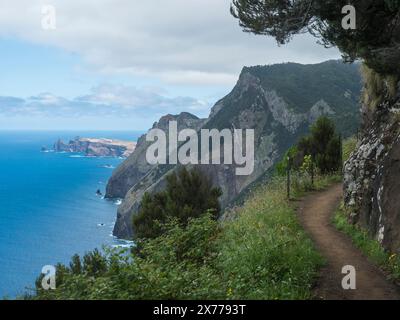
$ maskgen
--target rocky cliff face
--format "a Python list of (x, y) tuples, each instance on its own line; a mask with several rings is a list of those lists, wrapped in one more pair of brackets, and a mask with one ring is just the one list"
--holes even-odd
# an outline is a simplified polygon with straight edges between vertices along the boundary
[(400, 177), (400, 89), (399, 84), (397, 94), (391, 98), (385, 93), (385, 100), (373, 111), (369, 105), (363, 105), (364, 130), (356, 150), (345, 165), (344, 190), (344, 196), (345, 204), (349, 212), (351, 222), (359, 225), (368, 230), (370, 234), (382, 243), (384, 247), (396, 253), (400, 250)]
[(84, 153), (86, 156), (101, 157), (99, 156), (112, 157), (122, 157), (127, 158), (134, 151), (136, 144), (135, 142), (131, 142), (118, 140), (107, 139), (101, 138), (102, 139), (87, 138), (83, 138), (77, 137), (73, 140), (71, 140), (67, 143), (65, 143), (61, 140), (58, 140), (54, 145), (54, 151), (59, 152)]
[[(310, 125), (319, 115), (328, 115), (333, 118), (340, 128), (346, 122), (357, 128), (357, 106), (360, 89), (360, 77), (356, 66), (346, 65), (333, 61), (324, 64), (305, 66), (294, 64), (286, 64), (277, 66), (244, 68), (236, 85), (231, 93), (216, 103), (212, 110), (209, 118), (205, 120), (193, 119), (187, 113), (183, 118), (191, 122), (183, 121), (180, 126), (197, 129), (255, 129), (255, 165), (253, 173), (248, 176), (237, 176), (233, 165), (208, 165), (199, 167), (213, 179), (214, 184), (220, 186), (222, 190), (221, 204), (224, 209), (243, 195), (257, 183), (266, 179), (271, 172), (275, 163), (280, 160), (284, 152), (308, 131)], [(107, 197), (124, 197), (124, 201), (118, 210), (117, 221), (114, 230), (114, 235), (121, 238), (132, 238), (132, 216), (138, 210), (141, 199), (145, 192), (157, 192), (164, 188), (166, 175), (172, 170), (176, 170), (176, 166), (167, 165), (159, 166), (149, 166), (145, 160), (145, 150), (148, 145), (142, 136), (135, 151), (114, 174), (107, 187)], [(164, 126), (165, 120), (182, 118), (181, 116), (162, 118), (154, 127)]]
[[(106, 190), (106, 198), (124, 198), (130, 188), (140, 181), (153, 167), (146, 162), (146, 150), (152, 143), (146, 141), (146, 135), (142, 135), (137, 142), (135, 150), (130, 157), (119, 166), (114, 172), (108, 183)], [(191, 128), (196, 130), (204, 123), (205, 119), (201, 119), (189, 113), (184, 112), (178, 115), (168, 115), (164, 116), (157, 122), (153, 124), (153, 129), (157, 128), (162, 130), (168, 134), (168, 127), (169, 121), (177, 121), (179, 131), (185, 128)]]

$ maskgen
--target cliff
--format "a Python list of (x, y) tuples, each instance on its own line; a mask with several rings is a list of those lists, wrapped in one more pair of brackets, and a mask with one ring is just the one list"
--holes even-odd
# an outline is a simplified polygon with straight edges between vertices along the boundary
[(395, 84), (395, 90), (389, 88), (387, 81), (379, 93), (383, 97), (382, 101), (375, 106), (372, 100), (368, 98), (362, 106), (363, 114), (363, 130), (357, 148), (346, 163), (344, 170), (344, 199), (351, 222), (360, 226), (367, 230), (371, 236), (380, 241), (383, 246), (393, 252), (397, 252), (400, 248), (400, 200), (399, 196), (400, 186), (400, 94), (399, 83)]
[(73, 140), (71, 140), (67, 143), (65, 143), (61, 140), (58, 140), (54, 145), (54, 150), (57, 152), (61, 152), (82, 153), (87, 156), (100, 157), (98, 156), (113, 157), (122, 157), (126, 158), (133, 153), (136, 143), (132, 142), (117, 140), (107, 139), (103, 138), (99, 139), (89, 138), (83, 138), (77, 137)]
[[(142, 135), (137, 142), (135, 150), (130, 157), (119, 166), (114, 172), (107, 185), (106, 192), (106, 198), (124, 198), (130, 188), (140, 181), (153, 167), (146, 162), (146, 151), (152, 142), (146, 142), (146, 135)], [(204, 123), (205, 119), (201, 119), (189, 113), (184, 112), (178, 115), (167, 115), (162, 117), (158, 122), (154, 123), (152, 128), (162, 129), (163, 131), (168, 132), (168, 125), (169, 121), (177, 121), (178, 125), (178, 130), (181, 130), (185, 128), (192, 128), (197, 130)]]
[[(358, 125), (358, 105), (361, 79), (356, 65), (346, 65), (335, 60), (315, 65), (285, 64), (270, 66), (245, 67), (242, 71), (237, 84), (229, 94), (215, 104), (208, 119), (200, 120), (189, 114), (163, 117), (154, 127), (165, 127), (168, 119), (177, 119), (179, 126), (199, 129), (230, 129), (235, 128), (255, 130), (255, 165), (253, 173), (248, 176), (236, 176), (235, 166), (225, 165), (214, 165), (200, 166), (200, 168), (213, 179), (214, 184), (222, 188), (221, 206), (225, 208), (242, 198), (254, 185), (267, 179), (273, 169), (275, 163), (280, 160), (285, 151), (303, 135), (308, 132), (309, 126), (321, 115), (327, 115), (333, 119), (343, 134), (348, 135), (354, 133)], [(148, 146), (143, 136), (138, 142), (137, 149), (114, 173), (107, 186), (107, 197), (119, 197), (124, 199), (118, 210), (117, 219), (113, 234), (120, 238), (132, 238), (131, 216), (138, 210), (144, 192), (156, 192), (163, 189), (166, 175), (177, 167), (169, 165), (149, 166), (145, 160), (145, 150)]]

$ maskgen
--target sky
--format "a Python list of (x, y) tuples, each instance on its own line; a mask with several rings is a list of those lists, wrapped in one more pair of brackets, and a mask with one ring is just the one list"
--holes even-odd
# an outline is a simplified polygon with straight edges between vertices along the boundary
[(317, 44), (315, 39), (308, 35), (296, 36), (288, 46), (278, 46), (273, 38), (244, 33), (229, 11), (230, 0), (44, 0), (0, 0), (0, 130), (146, 130), (163, 115), (188, 111), (200, 117), (206, 117), (214, 103), (232, 90), (243, 66), (262, 65), (286, 62), (314, 63), (341, 58), (337, 49), (327, 49)]

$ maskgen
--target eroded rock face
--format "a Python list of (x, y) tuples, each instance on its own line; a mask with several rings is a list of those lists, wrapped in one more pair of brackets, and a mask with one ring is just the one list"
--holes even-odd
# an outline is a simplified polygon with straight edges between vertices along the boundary
[(346, 163), (344, 169), (344, 200), (349, 212), (351, 222), (359, 225), (366, 229), (370, 234), (382, 243), (384, 247), (392, 251), (399, 251), (400, 247), (400, 125), (400, 100), (397, 96), (394, 100), (387, 100), (378, 106), (373, 115), (369, 114), (366, 119), (369, 125), (364, 127), (364, 132), (361, 140), (358, 145), (357, 149)]
[[(276, 86), (270, 80), (275, 77), (276, 68), (264, 67), (244, 68), (237, 83), (232, 92), (215, 104), (208, 119), (202, 120), (189, 114), (163, 117), (155, 126), (166, 130), (169, 120), (178, 120), (178, 130), (187, 127), (198, 131), (202, 129), (255, 129), (255, 161), (253, 173), (247, 176), (237, 176), (235, 173), (236, 165), (200, 165), (199, 168), (212, 179), (214, 184), (222, 188), (223, 194), (220, 200), (222, 208), (229, 207), (255, 185), (268, 179), (275, 163), (280, 160), (286, 150), (290, 147), (303, 135), (308, 132), (309, 127), (318, 116), (326, 114), (333, 117), (337, 125), (345, 118), (353, 124), (357, 122), (357, 99), (354, 98), (361, 88), (343, 88), (343, 84), (335, 85), (338, 78), (347, 78), (349, 73), (354, 73), (354, 66), (347, 66), (329, 61), (326, 66), (303, 66), (298, 69), (299, 65), (282, 65), (282, 71), (277, 72), (282, 79), (291, 78), (293, 67), (298, 78), (302, 79), (303, 73), (307, 73), (311, 82), (302, 82), (300, 86), (306, 89), (305, 98), (299, 95), (302, 91), (293, 83), (288, 93), (290, 100), (285, 95), (286, 86)], [(113, 234), (120, 238), (132, 238), (132, 216), (138, 211), (144, 192), (160, 192), (165, 186), (167, 175), (179, 167), (171, 165), (148, 166), (145, 160), (146, 149), (149, 145), (143, 136), (138, 142), (135, 152), (116, 170), (107, 187), (107, 196), (125, 198), (118, 210), (117, 219)], [(327, 74), (318, 74), (320, 69), (336, 73), (333, 82)], [(315, 89), (323, 82), (326, 88), (334, 88), (335, 93)], [(303, 104), (294, 106), (297, 97)], [(341, 108), (348, 108), (342, 117)], [(185, 120), (179, 126), (179, 119)], [(310, 74), (316, 75), (316, 80)], [(340, 103), (335, 104), (339, 98)], [(361, 81), (358, 75), (357, 81)]]
[[(137, 142), (135, 150), (126, 161), (123, 162), (114, 172), (107, 185), (106, 192), (106, 198), (124, 198), (129, 190), (131, 188), (143, 178), (153, 167), (146, 162), (146, 150), (152, 143), (146, 141), (146, 135), (142, 135)], [(169, 121), (177, 121), (179, 131), (185, 128), (191, 128), (197, 130), (205, 120), (197, 117), (189, 113), (184, 112), (178, 115), (167, 115), (162, 117), (158, 122), (154, 123), (152, 128), (157, 128), (162, 130), (168, 134), (168, 127)]]

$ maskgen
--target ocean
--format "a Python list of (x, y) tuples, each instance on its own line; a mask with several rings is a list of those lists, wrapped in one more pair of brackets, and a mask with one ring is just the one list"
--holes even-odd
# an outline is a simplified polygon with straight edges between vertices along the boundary
[(142, 132), (26, 132), (0, 131), (0, 298), (13, 298), (31, 290), (34, 286), (34, 281), (45, 265), (54, 265), (59, 262), (66, 264), (75, 253), (82, 254), (96, 248), (101, 249), (103, 245), (110, 246), (127, 244), (112, 237), (112, 230), (116, 217), (118, 202), (106, 200), (95, 193), (99, 188), (104, 195), (107, 181), (111, 175), (113, 169), (124, 160), (116, 158), (88, 158), (77, 154), (41, 152), (42, 146), (51, 147), (58, 138), (69, 140), (76, 136), (113, 138), (136, 141)]

